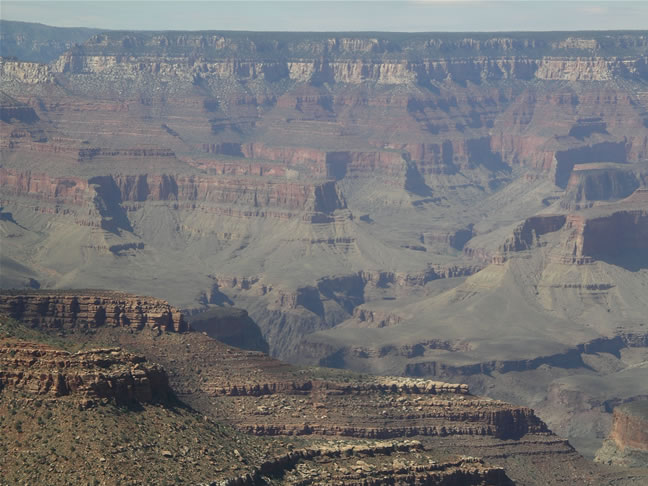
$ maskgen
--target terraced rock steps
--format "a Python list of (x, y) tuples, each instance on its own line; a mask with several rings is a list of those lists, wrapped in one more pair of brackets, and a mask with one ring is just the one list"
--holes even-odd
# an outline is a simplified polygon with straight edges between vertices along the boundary
[[(104, 416), (103, 407), (131, 404), (121, 423), (130, 423), (132, 413), (167, 423), (182, 439), (175, 445), (162, 436), (147, 439), (143, 446), (119, 445), (113, 455), (122, 465), (117, 470), (113, 456), (90, 469), (127, 478), (142, 465), (125, 457), (147, 457), (147, 464), (160, 463), (161, 470), (168, 471), (172, 461), (187, 475), (186, 467), (193, 467), (191, 476), (207, 484), (324, 484), (357, 485), (370, 483), (477, 484), (509, 485), (512, 479), (530, 485), (558, 484), (574, 473), (595, 480), (603, 478), (602, 471), (583, 460), (568, 443), (552, 434), (530, 409), (471, 395), (467, 386), (423, 379), (376, 377), (320, 368), (295, 368), (260, 353), (231, 348), (198, 331), (174, 332), (148, 327), (99, 326), (90, 332), (80, 327), (61, 330), (15, 323), (8, 326), (2, 320), (0, 330), (6, 337), (2, 337), (0, 407), (20, 402), (22, 408), (43, 402), (53, 409), (72, 403), (72, 420)], [(197, 449), (185, 439), (202, 426), (213, 449)], [(160, 390), (170, 391), (160, 376), (165, 377), (177, 397), (197, 412), (178, 407), (180, 402), (162, 400)], [(72, 353), (55, 349), (52, 345), (36, 344), (39, 339), (93, 350)], [(227, 447), (213, 445), (213, 433), (232, 438)], [(4, 462), (13, 477), (23, 477), (20, 471), (5, 457)], [(73, 473), (59, 467), (53, 469), (62, 481)], [(31, 431), (32, 424), (20, 415), (21, 427)], [(146, 423), (139, 420), (139, 432), (148, 430)], [(163, 366), (146, 364), (141, 355)], [(200, 426), (193, 423), (195, 414), (201, 414)], [(539, 472), (547, 469), (553, 471), (548, 479)], [(181, 416), (185, 426), (172, 425)], [(222, 428), (224, 423), (240, 432)]]
[(94, 328), (106, 325), (129, 327), (137, 330), (144, 327), (157, 328), (167, 331), (183, 332), (188, 330), (188, 326), (181, 312), (169, 305), (167, 301), (150, 297), (141, 297), (120, 292), (87, 290), (82, 292), (58, 291), (17, 291), (0, 291), (0, 312), (12, 318), (26, 322), (38, 327), (57, 329), (68, 329), (77, 327)]
[(94, 349), (72, 353), (41, 344), (22, 341), (2, 340), (0, 344), (0, 388), (13, 393), (22, 392), (41, 398), (54, 399), (69, 399), (79, 403), (80, 407), (94, 406), (100, 400), (109, 400), (119, 405), (127, 405), (135, 403), (163, 402), (172, 397), (166, 373), (160, 366), (148, 363), (145, 358), (125, 352), (118, 348)]

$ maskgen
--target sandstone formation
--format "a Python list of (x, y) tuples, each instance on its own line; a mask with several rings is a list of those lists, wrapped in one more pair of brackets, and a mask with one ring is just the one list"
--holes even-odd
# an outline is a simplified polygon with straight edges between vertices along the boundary
[[(265, 462), (253, 472), (217, 483), (220, 486), (251, 486), (257, 484), (265, 474), (282, 475), (289, 484), (300, 484), (304, 482), (317, 485), (336, 484), (353, 485), (388, 482), (415, 484), (460, 484), (465, 485), (480, 484), (504, 485), (510, 482), (502, 468), (486, 466), (480, 458), (463, 457), (456, 461), (438, 463), (431, 461), (426, 462), (409, 457), (398, 457), (408, 453), (423, 451), (420, 442), (408, 441), (403, 443), (380, 442), (370, 445), (314, 447), (297, 450)], [(313, 467), (305, 461), (317, 461), (318, 468)], [(384, 455), (387, 463), (378, 463)]]
[(85, 291), (77, 293), (66, 291), (37, 291), (25, 292), (17, 291), (5, 292), (0, 293), (0, 312), (8, 316), (40, 327), (58, 329), (81, 327), (86, 328), (94, 328), (102, 326), (129, 327), (136, 329), (147, 327), (166, 331), (183, 332), (187, 330), (188, 326), (182, 314), (163, 300), (149, 297), (140, 297), (118, 292), (104, 291)]
[(18, 341), (5, 340), (0, 343), (0, 390), (14, 392), (19, 391), (26, 394), (49, 399), (70, 398), (85, 407), (95, 404), (99, 399), (107, 399), (119, 404), (127, 404), (138, 402), (165, 401), (170, 394), (167, 375), (161, 367), (147, 363), (145, 358), (124, 352), (118, 348), (96, 349), (71, 353), (40, 344)]
[(597, 454), (595, 461), (611, 464), (629, 465), (636, 467), (648, 467), (648, 401), (634, 401), (614, 408), (614, 418), (610, 434)]

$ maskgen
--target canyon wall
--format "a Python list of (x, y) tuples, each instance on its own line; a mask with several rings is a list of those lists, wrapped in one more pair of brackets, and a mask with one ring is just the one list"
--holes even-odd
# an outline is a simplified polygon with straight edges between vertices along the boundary
[(601, 449), (597, 452), (596, 461), (608, 464), (636, 467), (646, 467), (648, 463), (648, 401), (637, 400), (614, 408), (613, 422), (611, 430)]
[(86, 290), (78, 293), (67, 291), (5, 291), (0, 294), (0, 312), (16, 319), (41, 327), (59, 329), (83, 327), (92, 328), (104, 326), (128, 327), (139, 329), (146, 327), (175, 332), (183, 332), (188, 330), (188, 326), (182, 314), (163, 300), (150, 297), (140, 297), (118, 292)]
[(610, 438), (616, 442), (618, 447), (622, 448), (626, 447), (648, 451), (648, 411), (646, 402), (639, 401), (622, 406), (616, 408), (614, 412), (614, 421), (610, 434)]
[(70, 399), (79, 403), (80, 408), (96, 405), (99, 400), (110, 400), (119, 405), (127, 405), (137, 401), (143, 403), (167, 400), (171, 396), (166, 373), (161, 367), (147, 363), (145, 358), (124, 352), (120, 348), (98, 349), (71, 353), (41, 344), (19, 341), (3, 340), (0, 344), (0, 389), (32, 395), (40, 399)]

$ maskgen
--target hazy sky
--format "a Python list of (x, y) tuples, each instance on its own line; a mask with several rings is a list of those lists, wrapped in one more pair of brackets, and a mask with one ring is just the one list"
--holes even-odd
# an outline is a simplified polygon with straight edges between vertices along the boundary
[(275, 30), (310, 31), (489, 31), (648, 29), (648, 0), (622, 1), (549, 1), (511, 0), (507, 1), (463, 0), (323, 1), (319, 0), (257, 1), (242, 0), (234, 1), (169, 1), (151, 0), (129, 1), (108, 0), (100, 1), (58, 1), (0, 0), (0, 15), (2, 19), (38, 22), (58, 26), (84, 26), (110, 29), (185, 30)]

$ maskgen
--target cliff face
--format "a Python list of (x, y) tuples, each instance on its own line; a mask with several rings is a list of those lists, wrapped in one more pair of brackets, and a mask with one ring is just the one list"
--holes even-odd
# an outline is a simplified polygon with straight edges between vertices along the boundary
[[(308, 212), (326, 214), (345, 207), (345, 203), (332, 181), (316, 184), (283, 181), (279, 180), (269, 181), (204, 176), (200, 177), (179, 175), (132, 175), (96, 176), (85, 179), (76, 177), (51, 177), (44, 173), (19, 172), (14, 170), (0, 169), (0, 188), (8, 195), (23, 196), (52, 203), (61, 203), (94, 208), (127, 206), (131, 211), (136, 209), (138, 203), (146, 201), (173, 201), (176, 209), (188, 207), (209, 212), (217, 208), (201, 207), (200, 203), (224, 205), (237, 205), (250, 211), (269, 210), (266, 214), (271, 215), (273, 210)], [(288, 211), (284, 217), (292, 217)], [(220, 211), (228, 211), (223, 207)]]
[[(445, 59), (416, 62), (409, 61), (329, 60), (249, 61), (228, 59), (218, 60), (167, 58), (160, 63), (159, 58), (142, 56), (136, 63), (121, 55), (93, 55), (91, 48), (90, 53), (78, 52), (63, 55), (52, 66), (52, 72), (76, 74), (100, 73), (107, 75), (131, 77), (148, 74), (154, 74), (164, 77), (176, 77), (186, 82), (205, 76), (236, 77), (247, 80), (263, 79), (274, 83), (283, 79), (304, 82), (323, 82), (357, 84), (368, 81), (383, 84), (421, 84), (449, 79), (458, 82), (477, 82), (506, 79), (541, 80), (598, 81), (609, 80), (617, 76), (641, 79), (646, 75), (647, 56), (638, 56), (634, 59), (593, 57), (574, 58), (570, 59), (545, 57), (539, 59), (491, 58), (478, 56), (468, 59)], [(6, 70), (32, 81), (38, 73), (29, 71), (28, 66), (11, 66)]]
[(187, 330), (188, 326), (182, 314), (163, 300), (147, 297), (139, 297), (117, 292), (86, 291), (81, 293), (52, 291), (46, 292), (25, 292), (16, 291), (0, 294), (0, 312), (16, 319), (46, 328), (68, 328), (87, 327), (94, 328), (103, 326), (130, 327), (135, 329), (150, 328), (158, 328), (166, 331), (183, 332)]
[(644, 209), (627, 209), (600, 216), (594, 214), (590, 216), (575, 214), (569, 216), (566, 225), (566, 229), (572, 232), (566, 243), (567, 254), (577, 260), (603, 258), (622, 255), (626, 252), (641, 252), (647, 249), (646, 243), (648, 235), (648, 212)]
[(647, 403), (640, 401), (617, 407), (614, 412), (614, 421), (610, 434), (610, 438), (616, 442), (617, 446), (623, 449), (627, 447), (641, 450), (648, 451), (648, 412)]
[[(125, 75), (146, 72), (162, 75), (175, 74), (179, 69), (189, 78), (187, 73), (229, 75), (252, 79), (259, 77), (272, 81), (289, 78), (301, 81), (334, 82), (356, 82), (367, 79), (384, 83), (427, 82), (451, 77), (457, 81), (512, 78), (565, 79), (574, 80), (609, 79), (614, 75), (635, 76), (645, 74), (646, 40), (639, 34), (624, 34), (615, 36), (586, 38), (570, 37), (565, 34), (509, 34), (503, 37), (475, 34), (470, 35), (396, 34), (379, 38), (358, 34), (348, 37), (323, 34), (285, 34), (274, 38), (262, 33), (133, 33), (107, 33), (95, 35), (60, 58), (54, 65), (57, 72), (102, 72), (113, 70)], [(141, 59), (150, 59), (148, 63), (133, 63), (124, 53), (137, 55)], [(629, 53), (633, 57), (609, 55), (619, 51)], [(158, 61), (162, 54), (167, 59), (163, 62)], [(189, 60), (181, 55), (191, 53)]]
[(514, 230), (513, 236), (506, 241), (500, 248), (501, 251), (521, 251), (529, 249), (536, 245), (540, 236), (560, 230), (564, 225), (566, 221), (566, 216), (562, 215), (533, 216), (526, 220)]
[(64, 203), (79, 205), (88, 204), (90, 197), (89, 186), (88, 181), (77, 177), (52, 177), (43, 173), (33, 174), (29, 171), (21, 172), (0, 168), (0, 187), (2, 187), (4, 192), (17, 196), (26, 196), (44, 200), (66, 202)]
[(606, 441), (598, 452), (595, 460), (602, 463), (639, 467), (645, 467), (648, 463), (648, 401), (637, 400), (614, 408), (612, 428)]
[(86, 407), (95, 404), (97, 400), (107, 399), (119, 404), (129, 404), (133, 402), (149, 402), (166, 400), (170, 393), (167, 376), (164, 370), (158, 366), (146, 363), (145, 358), (123, 352), (119, 348), (101, 349), (72, 353), (52, 348), (45, 345), (19, 341), (3, 340), (0, 344), (0, 389), (53, 399), (67, 398), (79, 402), (80, 406)]
[(644, 185), (644, 181), (648, 175), (645, 169), (635, 169), (627, 166), (614, 164), (583, 164), (575, 167), (569, 178), (565, 194), (561, 201), (561, 207), (572, 210), (590, 207), (601, 201), (610, 201), (622, 199), (631, 195), (635, 190)]

